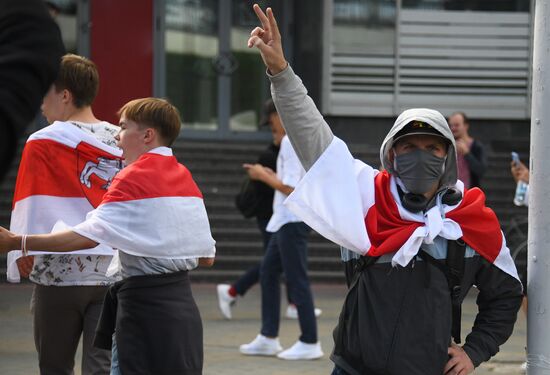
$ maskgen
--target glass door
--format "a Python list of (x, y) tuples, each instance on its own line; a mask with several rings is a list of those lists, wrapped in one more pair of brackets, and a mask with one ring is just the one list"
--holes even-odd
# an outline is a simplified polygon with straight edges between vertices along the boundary
[(231, 0), (165, 0), (164, 11), (164, 51), (156, 51), (164, 54), (164, 95), (172, 101), (180, 110), (183, 122), (183, 136), (190, 136), (196, 138), (215, 138), (222, 139), (269, 138), (268, 129), (259, 128), (260, 112), (264, 101), (269, 97), (269, 83), (265, 73), (265, 68), (256, 49), (248, 49), (246, 45), (251, 30), (259, 24), (251, 6), (257, 1), (263, 8), (270, 6), (279, 14), (285, 0), (265, 1)]
[(213, 68), (212, 62), (219, 53), (219, 32), (218, 28), (219, 16), (218, 0), (165, 0), (165, 94), (179, 110), (182, 118), (184, 129), (190, 129), (206, 131), (217, 131), (219, 126), (217, 99), (218, 89), (218, 74)]

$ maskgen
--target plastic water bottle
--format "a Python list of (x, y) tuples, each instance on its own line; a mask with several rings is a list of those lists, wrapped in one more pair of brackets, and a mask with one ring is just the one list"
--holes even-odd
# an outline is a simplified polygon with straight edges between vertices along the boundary
[(517, 184), (514, 199), (513, 201), (516, 206), (525, 206), (527, 205), (526, 198), (526, 194), (528, 186), (528, 184), (521, 180), (517, 182)]

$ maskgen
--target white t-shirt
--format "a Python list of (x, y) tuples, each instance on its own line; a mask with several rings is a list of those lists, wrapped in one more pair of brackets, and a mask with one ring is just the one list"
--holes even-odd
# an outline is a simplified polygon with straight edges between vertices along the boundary
[[(109, 277), (105, 275), (112, 258), (111, 256), (101, 255), (46, 254), (48, 255), (36, 255), (34, 258), (34, 266), (29, 278), (33, 282), (41, 285), (54, 286), (92, 286), (109, 285), (120, 279), (120, 273)], [(119, 127), (106, 122), (92, 123), (85, 123), (73, 121), (68, 122), (85, 132), (91, 134), (103, 143), (116, 148), (116, 141), (114, 138), (118, 133)]]
[[(277, 177), (283, 184), (294, 188), (306, 173), (299, 160), (287, 136), (281, 140), (280, 150), (277, 159)], [(274, 196), (273, 205), (273, 213), (266, 229), (269, 232), (276, 232), (284, 225), (288, 223), (302, 221), (287, 208), (283, 204), (287, 196), (276, 189)]]

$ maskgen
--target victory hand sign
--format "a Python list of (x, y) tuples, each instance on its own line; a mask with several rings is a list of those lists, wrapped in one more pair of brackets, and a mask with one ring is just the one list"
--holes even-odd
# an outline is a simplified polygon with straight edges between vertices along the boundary
[(281, 36), (271, 8), (267, 8), (265, 14), (258, 4), (254, 4), (253, 8), (263, 27), (257, 27), (251, 32), (251, 36), (248, 41), (248, 47), (250, 48), (254, 47), (258, 48), (265, 64), (271, 74), (273, 75), (277, 74), (286, 68), (288, 64), (286, 60), (282, 49)]

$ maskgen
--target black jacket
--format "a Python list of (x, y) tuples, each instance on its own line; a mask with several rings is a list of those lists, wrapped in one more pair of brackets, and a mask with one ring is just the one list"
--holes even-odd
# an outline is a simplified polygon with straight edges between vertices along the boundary
[(26, 127), (36, 115), (43, 97), (56, 77), (64, 50), (59, 29), (49, 14), (42, 0), (2, 0), (0, 8), (0, 181), (9, 167), (17, 146), (17, 141)]
[[(446, 277), (438, 267), (416, 258), (406, 267), (393, 267), (381, 258), (379, 262), (364, 268), (350, 288), (341, 315), (339, 325), (335, 330), (335, 347), (331, 359), (350, 374), (365, 375), (441, 375), (448, 358), (447, 351), (451, 341), (451, 297)], [(497, 353), (500, 345), (511, 335), (522, 297), (522, 288), (520, 282), (489, 263), (478, 255), (465, 259), (465, 273), (463, 278), (461, 300), (465, 297), (472, 285), (476, 285), (479, 290), (477, 301), (479, 309), (471, 333), (467, 336), (464, 349), (476, 367)]]
[[(268, 219), (272, 216), (273, 210), (274, 189), (268, 185), (260, 181), (253, 181), (257, 194), (259, 200), (255, 217), (262, 219)], [(276, 163), (280, 147), (273, 144), (270, 144), (266, 150), (259, 156), (257, 163), (258, 163), (271, 169), (276, 172)]]

